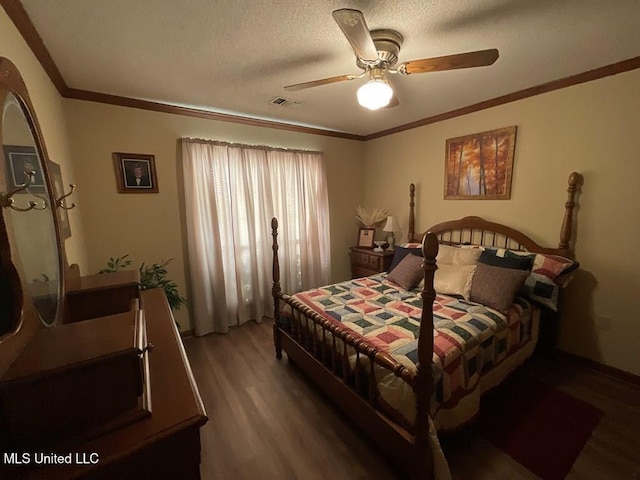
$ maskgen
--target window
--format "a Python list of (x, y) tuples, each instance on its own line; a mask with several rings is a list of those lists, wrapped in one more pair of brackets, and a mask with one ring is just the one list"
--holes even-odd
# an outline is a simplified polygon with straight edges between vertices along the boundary
[(279, 252), (282, 287), (288, 291), (298, 291), (328, 283), (330, 259), (328, 197), (322, 153), (256, 147), (188, 139), (182, 139), (192, 305), (196, 334), (227, 331), (229, 326), (241, 324), (251, 319), (258, 321), (273, 311), (271, 288), (272, 239), (270, 225), (273, 216), (279, 219)]

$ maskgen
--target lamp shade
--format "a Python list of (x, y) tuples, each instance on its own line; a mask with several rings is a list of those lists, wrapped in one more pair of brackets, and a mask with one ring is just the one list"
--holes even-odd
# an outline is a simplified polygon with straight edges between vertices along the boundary
[(386, 223), (383, 228), (383, 231), (388, 232), (397, 232), (401, 230), (397, 219), (395, 216), (388, 216), (386, 222)]
[(370, 80), (359, 88), (357, 92), (357, 98), (360, 105), (371, 110), (376, 110), (388, 105), (393, 95), (393, 90), (384, 79), (376, 78)]

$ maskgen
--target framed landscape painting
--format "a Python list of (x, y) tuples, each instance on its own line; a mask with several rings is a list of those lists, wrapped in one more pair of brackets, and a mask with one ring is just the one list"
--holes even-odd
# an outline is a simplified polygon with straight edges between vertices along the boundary
[(511, 195), (511, 186), (517, 126), (513, 126), (450, 139), (446, 143), (444, 199), (509, 199)]

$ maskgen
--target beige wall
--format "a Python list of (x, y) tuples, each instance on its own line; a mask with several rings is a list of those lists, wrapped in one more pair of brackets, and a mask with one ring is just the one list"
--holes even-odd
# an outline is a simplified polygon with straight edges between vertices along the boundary
[[(187, 281), (187, 253), (181, 171), (182, 167), (178, 160), (178, 138), (193, 137), (243, 143), (324, 151), (325, 155), (331, 218), (332, 280), (337, 281), (349, 278), (348, 250), (355, 238), (354, 211), (363, 198), (362, 159), (363, 143), (355, 141), (181, 116), (68, 99), (65, 105), (72, 140), (71, 144), (78, 177), (78, 196), (83, 205), (83, 221), (86, 233), (88, 261), (82, 268), (82, 274), (94, 273), (104, 266), (109, 257), (129, 254), (136, 264), (158, 262), (163, 259), (175, 258), (169, 266), (170, 275), (178, 284), (183, 295), (188, 296)], [(116, 190), (112, 152), (154, 154), (156, 163), (159, 194), (118, 194)], [(184, 308), (176, 314), (176, 319), (184, 330), (192, 325)]]
[[(50, 159), (61, 165), (64, 181), (68, 184), (76, 181), (70, 153), (67, 129), (62, 98), (59, 94), (36, 58), (2, 8), (0, 8), (0, 55), (7, 58), (16, 65), (24, 80), (38, 120)], [(65, 242), (67, 257), (70, 263), (86, 263), (86, 252), (84, 246), (84, 236), (80, 216), (81, 206), (68, 212), (73, 236)]]
[[(640, 236), (640, 215), (637, 201), (640, 166), (637, 147), (640, 122), (640, 70), (625, 73), (538, 96), (367, 142), (365, 146), (366, 169), (365, 202), (367, 206), (379, 205), (397, 214), (402, 225), (408, 225), (408, 184), (415, 181), (417, 187), (417, 230), (421, 231), (438, 222), (470, 215), (477, 215), (518, 228), (542, 244), (557, 245), (566, 197), (566, 180), (571, 171), (581, 172), (585, 178), (577, 214), (576, 257), (582, 264), (582, 270), (566, 292), (565, 313), (560, 330), (560, 347), (568, 351), (629, 372), (640, 374), (640, 356), (637, 345), (640, 334), (640, 252), (635, 244)], [(445, 139), (512, 125), (518, 126), (512, 187), (512, 198), (508, 201), (477, 201), (443, 200)]]
[[(62, 99), (4, 11), (0, 8), (0, 55), (9, 58), (21, 71), (33, 101), (51, 159), (61, 164), (66, 183), (78, 183), (77, 208), (69, 213), (73, 236), (65, 242), (69, 261), (79, 263), (84, 274), (96, 272), (110, 256), (129, 253), (136, 262), (154, 262), (173, 257), (169, 272), (186, 293), (186, 249), (177, 138), (185, 136), (325, 151), (330, 195), (333, 281), (349, 277), (346, 249), (354, 242), (354, 208), (359, 204), (389, 208), (405, 226), (407, 219), (407, 185), (416, 182), (418, 230), (443, 220), (474, 214), (517, 227), (541, 243), (556, 244), (566, 196), (566, 177), (575, 169), (586, 178), (577, 218), (576, 254), (583, 268), (567, 291), (559, 345), (566, 350), (639, 375), (640, 359), (634, 344), (640, 335), (640, 256), (633, 245), (640, 234), (640, 220), (635, 197), (640, 170), (635, 145), (640, 119), (640, 70), (633, 71), (367, 142), (358, 142)], [(444, 142), (448, 138), (516, 124), (518, 131), (511, 201), (443, 201)], [(156, 195), (117, 195), (111, 153), (115, 151), (155, 154), (161, 192)], [(176, 316), (184, 329), (191, 326), (185, 310)]]

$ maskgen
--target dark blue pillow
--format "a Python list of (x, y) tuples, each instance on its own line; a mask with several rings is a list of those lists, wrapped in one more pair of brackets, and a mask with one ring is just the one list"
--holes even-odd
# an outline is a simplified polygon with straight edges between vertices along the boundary
[(531, 270), (532, 268), (535, 255), (519, 256), (514, 254), (503, 257), (496, 256), (496, 250), (487, 249), (482, 252), (479, 258), (478, 262), (488, 265), (505, 268), (520, 270)]
[(408, 254), (413, 254), (422, 257), (422, 249), (420, 248), (395, 247), (394, 252), (394, 256), (392, 260), (391, 264), (388, 270), (389, 274)]

